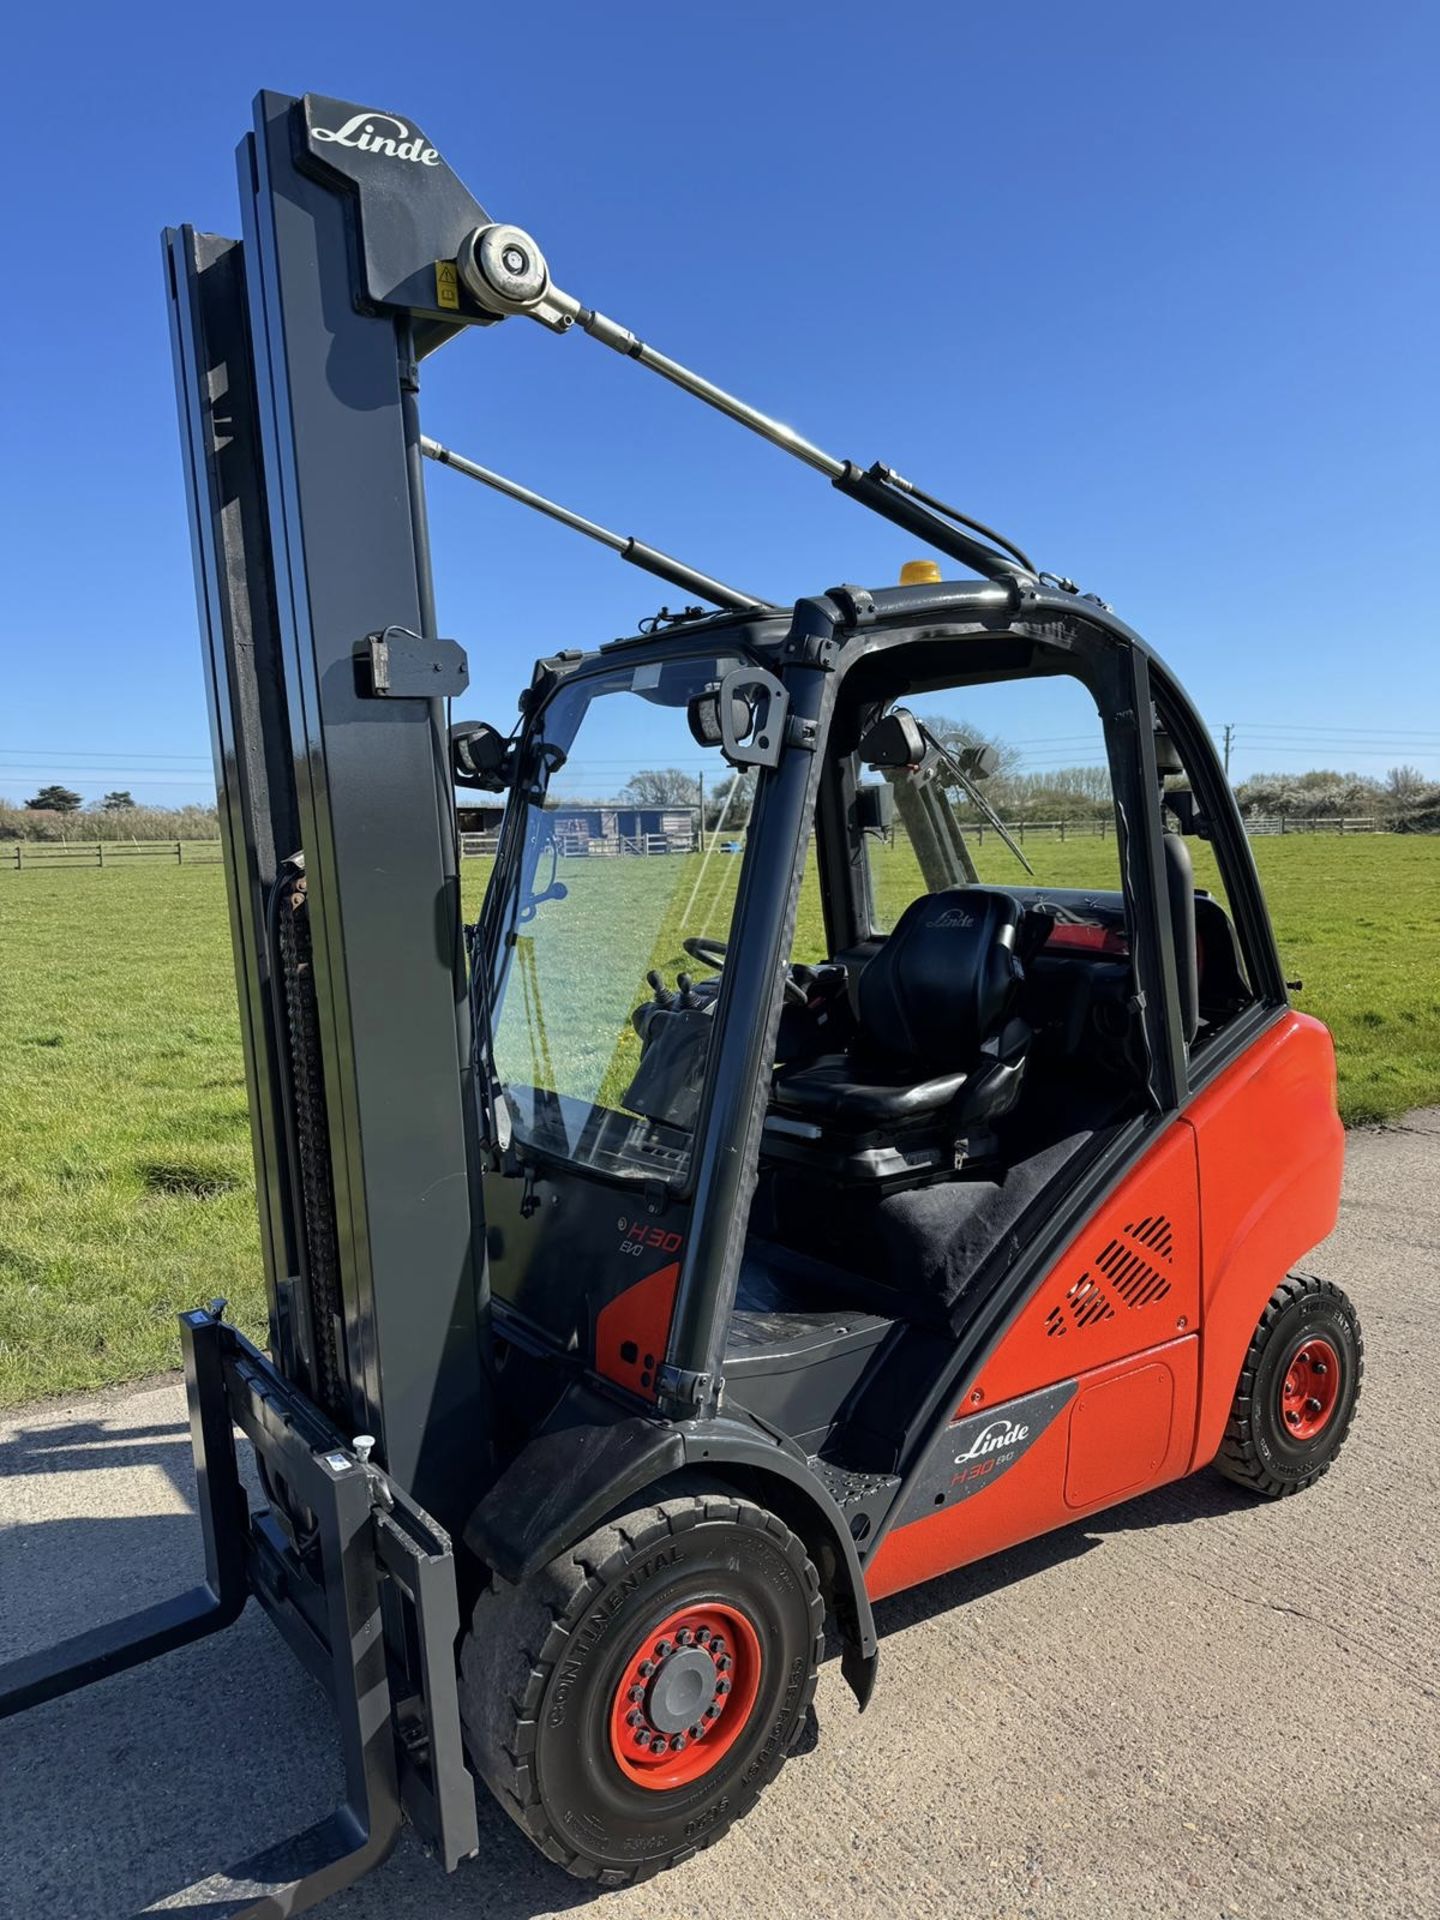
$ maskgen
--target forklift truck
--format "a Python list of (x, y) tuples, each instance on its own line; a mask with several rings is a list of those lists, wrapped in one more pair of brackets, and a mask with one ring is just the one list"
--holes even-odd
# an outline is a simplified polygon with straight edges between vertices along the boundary
[[(877, 1677), (876, 1600), (1212, 1464), (1261, 1496), (1293, 1495), (1325, 1473), (1351, 1425), (1363, 1364), (1355, 1311), (1336, 1286), (1294, 1270), (1335, 1221), (1343, 1157), (1329, 1034), (1291, 1006), (1241, 822), (1204, 727), (1172, 674), (1108, 606), (888, 467), (838, 460), (558, 289), (530, 235), (490, 219), (413, 121), (328, 97), (262, 94), (239, 156), (243, 240), (172, 229), (164, 245), (270, 1308), (264, 1352), (211, 1305), (180, 1317), (207, 1578), (195, 1591), (13, 1665), (0, 1678), (5, 1713), (52, 1698), (230, 1624), (253, 1596), (332, 1697), (344, 1756), (344, 1801), (328, 1819), (191, 1890), (195, 1910), (273, 1917), (306, 1909), (383, 1859), (407, 1817), (450, 1870), (477, 1851), (476, 1775), (546, 1855), (606, 1888), (687, 1860), (750, 1810), (806, 1724), (827, 1632), (862, 1708)], [(607, 345), (769, 440), (973, 578), (918, 565), (899, 587), (840, 586), (784, 604), (733, 588), (495, 473), (420, 431), (419, 368), (459, 334), (523, 318)], [(448, 718), (468, 683), (466, 651), (436, 629), (422, 471), (427, 459), (510, 495), (618, 552), (681, 596), (629, 637), (540, 660), (511, 730)], [(1092, 702), (1113, 788), (1114, 886), (1049, 888), (1022, 870), (981, 882), (976, 846), (1009, 840), (984, 791), (991, 751), (943, 736), (928, 698), (1063, 681)], [(660, 859), (572, 858), (558, 797), (599, 736), (639, 756), (676, 729), (749, 814)], [(479, 923), (461, 915), (455, 788), (504, 796), (504, 822)], [(824, 951), (799, 952), (796, 916), (817, 890)], [(1223, 888), (1197, 887), (1189, 842), (1206, 840)], [(264, 1498), (239, 1473), (237, 1432), (251, 1447)]]

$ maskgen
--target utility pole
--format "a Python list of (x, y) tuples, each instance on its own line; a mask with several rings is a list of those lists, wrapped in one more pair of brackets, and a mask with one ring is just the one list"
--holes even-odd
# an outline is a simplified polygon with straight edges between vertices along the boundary
[(1234, 726), (1227, 722), (1223, 728), (1223, 761), (1224, 773), (1228, 784), (1230, 777), (1231, 754)]

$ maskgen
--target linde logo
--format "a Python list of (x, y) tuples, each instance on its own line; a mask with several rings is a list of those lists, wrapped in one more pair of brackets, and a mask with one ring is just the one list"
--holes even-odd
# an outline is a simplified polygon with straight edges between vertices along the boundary
[[(312, 130), (314, 140), (379, 154), (431, 167), (440, 165), (439, 151), (427, 145), (399, 119), (383, 113), (360, 112), (354, 115), (337, 131), (315, 126)], [(377, 121), (394, 131), (377, 133)]]
[(968, 1450), (955, 1456), (956, 1466), (1018, 1444), (1028, 1438), (1030, 1430), (1027, 1425), (1013, 1423), (1003, 1418), (991, 1422), (978, 1434)]
[(976, 925), (975, 916), (962, 908), (952, 908), (926, 923), (928, 929), (965, 929)]

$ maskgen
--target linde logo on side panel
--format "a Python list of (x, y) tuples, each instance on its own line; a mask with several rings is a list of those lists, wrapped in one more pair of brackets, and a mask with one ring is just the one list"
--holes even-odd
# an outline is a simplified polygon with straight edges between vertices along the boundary
[(1026, 1425), (1013, 1423), (1007, 1419), (1002, 1418), (991, 1422), (978, 1434), (967, 1451), (957, 1454), (953, 1462), (958, 1465), (1018, 1444), (1028, 1438), (1030, 1430)]
[(976, 917), (963, 908), (952, 907), (926, 923), (927, 930), (944, 929), (967, 929), (976, 925)]
[[(433, 167), (440, 164), (439, 151), (427, 145), (399, 119), (387, 114), (364, 111), (353, 115), (338, 131), (314, 126), (312, 130), (313, 139)], [(377, 133), (375, 122), (381, 122), (394, 131), (390, 133)]]

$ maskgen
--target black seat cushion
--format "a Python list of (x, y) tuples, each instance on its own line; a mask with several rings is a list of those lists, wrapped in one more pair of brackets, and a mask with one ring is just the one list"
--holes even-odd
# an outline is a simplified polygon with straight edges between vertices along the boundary
[(990, 1177), (947, 1178), (893, 1192), (857, 1184), (829, 1188), (788, 1178), (771, 1182), (766, 1199), (774, 1215), (765, 1228), (774, 1238), (861, 1278), (875, 1310), (883, 1312), (886, 1294), (906, 1303), (898, 1310), (920, 1324), (959, 1328), (973, 1311), (969, 1290), (986, 1260), (1065, 1166), (1089, 1148), (1095, 1130), (1083, 1127), (1025, 1152)]
[(1029, 1031), (1006, 1020), (1025, 972), (1015, 948), (1025, 909), (1009, 894), (978, 888), (958, 888), (920, 897), (905, 910), (890, 936), (859, 975), (857, 1030), (848, 1052), (782, 1067), (774, 1079), (773, 1104), (779, 1111), (851, 1129), (922, 1122), (945, 1114), (957, 1121), (978, 1121), (1012, 1104), (1020, 1081), (1016, 1070)]
[(907, 1076), (891, 1080), (861, 1078), (855, 1061), (847, 1054), (831, 1054), (800, 1067), (788, 1068), (776, 1077), (773, 1105), (784, 1112), (861, 1126), (912, 1120), (940, 1112), (953, 1101), (967, 1082), (966, 1072), (957, 1071), (919, 1081)]
[(859, 977), (858, 992), (860, 1043), (865, 1055), (934, 1074), (972, 1067), (983, 1042), (1003, 1023), (1024, 976), (1015, 941), (1025, 911), (1011, 895), (982, 888), (954, 888), (916, 899), (904, 912), (886, 941)]

